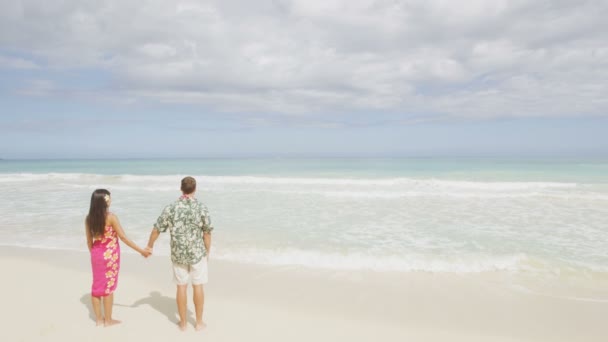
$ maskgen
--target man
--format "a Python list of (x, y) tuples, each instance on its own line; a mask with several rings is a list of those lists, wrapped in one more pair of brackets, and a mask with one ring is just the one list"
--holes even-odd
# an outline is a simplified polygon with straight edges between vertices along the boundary
[(173, 265), (174, 280), (177, 286), (176, 300), (180, 319), (179, 326), (182, 331), (186, 330), (187, 324), (186, 316), (187, 308), (187, 291), (188, 281), (192, 282), (196, 319), (196, 331), (204, 329), (205, 325), (202, 319), (204, 300), (203, 284), (208, 282), (208, 260), (211, 243), (211, 233), (213, 229), (207, 208), (194, 197), (196, 190), (196, 180), (191, 177), (185, 177), (181, 182), (181, 190), (183, 194), (178, 200), (165, 208), (152, 229), (147, 248), (151, 253), (155, 242), (161, 233), (169, 230), (171, 238), (171, 257)]

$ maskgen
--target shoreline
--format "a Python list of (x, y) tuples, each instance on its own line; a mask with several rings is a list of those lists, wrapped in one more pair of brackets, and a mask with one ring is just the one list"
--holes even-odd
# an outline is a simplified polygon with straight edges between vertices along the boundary
[[(313, 261), (318, 261), (318, 257), (312, 261), (306, 262), (299, 260), (274, 261), (270, 263), (265, 257), (264, 261), (251, 261), (257, 256), (253, 255), (247, 258), (223, 255), (217, 256), (217, 246), (214, 261), (227, 264), (246, 265), (253, 267), (288, 268), (299, 268), (303, 270), (329, 273), (342, 272), (347, 273), (358, 272), (374, 274), (413, 274), (420, 273), (454, 275), (482, 275), (503, 273), (517, 276), (542, 278), (548, 281), (552, 281), (557, 277), (584, 280), (600, 280), (608, 283), (608, 272), (602, 269), (598, 269), (593, 265), (580, 264), (576, 265), (569, 263), (536, 259), (523, 253), (507, 256), (496, 256), (496, 260), (506, 260), (513, 259), (513, 265), (505, 263), (492, 266), (491, 262), (486, 261), (487, 267), (479, 267), (481, 263), (477, 262), (477, 268), (467, 268), (462, 266), (466, 261), (452, 265), (429, 267), (397, 267), (393, 265), (389, 267), (376, 267), (383, 262), (394, 262), (396, 256), (380, 256), (378, 260), (366, 264), (346, 265), (339, 262), (354, 258), (358, 260), (371, 256), (363, 254), (354, 255), (332, 254), (326, 253), (324, 257), (338, 257), (344, 258), (333, 264), (324, 264), (318, 265)], [(87, 253), (86, 248), (52, 247), (41, 245), (13, 244), (0, 244), (0, 249), (28, 249), (42, 251), (76, 253)], [(170, 253), (166, 245), (159, 244), (155, 249), (157, 258), (162, 257), (169, 258)], [(129, 249), (123, 249), (122, 253), (133, 255), (140, 255)], [(469, 257), (471, 262), (476, 262), (477, 259)], [(553, 262), (552, 267), (547, 267), (549, 262)], [(143, 241), (147, 237), (137, 236)], [(516, 263), (526, 263), (520, 266)], [(543, 263), (542, 267), (536, 266)], [(282, 255), (274, 255), (280, 258)]]
[[(518, 288), (523, 283), (529, 288), (534, 286), (534, 277), (514, 280), (502, 273), (474, 274), (436, 274), (427, 272), (387, 273), (318, 270), (287, 266), (265, 266), (210, 260), (210, 282), (205, 287), (206, 301), (204, 318), (210, 327), (199, 335), (192, 330), (182, 335), (172, 323), (171, 315), (175, 313), (175, 288), (171, 281), (169, 256), (154, 256), (147, 260), (131, 253), (123, 253), (119, 283), (115, 297), (115, 316), (123, 321), (120, 327), (98, 330), (87, 314), (91, 275), (88, 254), (83, 252), (0, 246), (0, 263), (9, 273), (18, 274), (17, 280), (6, 281), (2, 300), (7, 303), (1, 311), (0, 319), (12, 323), (2, 334), (9, 334), (2, 340), (62, 340), (70, 336), (90, 336), (105, 338), (111, 335), (139, 334), (152, 341), (179, 336), (190, 338), (208, 337), (210, 341), (254, 340), (334, 341), (338, 339), (400, 341), (407, 339), (430, 341), (603, 341), (608, 334), (603, 318), (608, 314), (608, 283), (603, 279), (594, 282), (593, 288), (574, 287), (565, 280), (559, 296), (540, 294)], [(32, 321), (12, 319), (20, 312), (26, 317), (33, 309), (36, 313)], [(596, 298), (592, 302), (581, 298)], [(43, 327), (53, 327), (49, 332)]]

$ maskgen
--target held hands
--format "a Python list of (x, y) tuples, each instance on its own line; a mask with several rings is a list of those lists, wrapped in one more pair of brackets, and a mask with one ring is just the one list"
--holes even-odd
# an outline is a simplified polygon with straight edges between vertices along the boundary
[(142, 250), (143, 251), (139, 253), (144, 257), (147, 258), (152, 254), (152, 249), (148, 247), (146, 247), (146, 248)]
[(153, 254), (153, 248), (148, 246), (149, 247), (144, 248), (144, 252), (148, 254), (143, 256), (147, 257), (146, 258)]

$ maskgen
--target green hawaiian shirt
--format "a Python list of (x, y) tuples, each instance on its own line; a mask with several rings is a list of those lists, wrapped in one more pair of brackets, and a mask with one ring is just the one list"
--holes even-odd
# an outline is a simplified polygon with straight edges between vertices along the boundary
[(190, 265), (198, 263), (208, 253), (205, 249), (203, 238), (203, 232), (209, 233), (214, 229), (211, 223), (210, 217), (206, 206), (194, 198), (183, 196), (175, 202), (165, 207), (165, 208), (153, 227), (160, 232), (165, 232), (168, 228), (171, 236), (171, 258), (173, 262), (179, 264)]

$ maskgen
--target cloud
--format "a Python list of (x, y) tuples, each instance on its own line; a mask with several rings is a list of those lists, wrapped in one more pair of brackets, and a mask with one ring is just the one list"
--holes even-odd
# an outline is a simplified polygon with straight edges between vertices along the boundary
[(37, 64), (31, 61), (25, 59), (7, 56), (0, 56), (0, 69), (34, 69), (39, 68)]
[[(83, 1), (54, 3), (39, 1), (3, 2), (0, 7), (0, 45), (2, 49), (28, 54), (45, 61), (45, 66), (58, 70), (100, 69), (112, 75), (112, 87), (105, 96), (146, 102), (183, 103), (219, 111), (242, 113), (252, 112), (299, 118), (308, 116), (329, 122), (353, 112), (390, 115), (400, 122), (420, 121), (424, 112), (435, 121), (439, 115), (448, 118), (483, 119), (501, 117), (607, 116), (608, 72), (608, 23), (603, 17), (608, 9), (606, 1), (478, 1), (457, 2), (444, 0), (430, 1), (283, 1)], [(0, 55), (0, 66), (12, 69), (30, 65)]]
[(23, 87), (19, 88), (17, 92), (24, 95), (35, 96), (47, 96), (57, 94), (59, 90), (54, 82), (50, 80), (42, 79), (34, 79), (32, 80), (28, 80)]
[(41, 133), (57, 135), (65, 135), (66, 132), (80, 132), (84, 131), (89, 132), (100, 128), (108, 130), (114, 127), (123, 126), (133, 127), (135, 125), (141, 125), (145, 121), (139, 118), (122, 119), (120, 118), (96, 118), (92, 119), (66, 118), (59, 115), (55, 114), (53, 118), (44, 119), (36, 118), (15, 118), (15, 120), (4, 122), (0, 126), (0, 132), (7, 133), (25, 132), (28, 133)]

